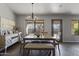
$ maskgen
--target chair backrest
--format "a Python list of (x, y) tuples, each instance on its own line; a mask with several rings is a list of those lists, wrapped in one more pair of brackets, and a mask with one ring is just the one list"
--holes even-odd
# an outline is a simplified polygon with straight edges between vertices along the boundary
[(19, 32), (18, 34), (19, 38), (19, 42), (22, 43), (23, 43), (23, 37), (22, 32)]

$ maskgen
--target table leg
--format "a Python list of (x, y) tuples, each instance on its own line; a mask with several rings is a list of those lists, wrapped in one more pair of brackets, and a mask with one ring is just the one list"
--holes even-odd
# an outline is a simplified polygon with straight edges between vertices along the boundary
[(53, 50), (53, 56), (55, 56), (55, 47)]

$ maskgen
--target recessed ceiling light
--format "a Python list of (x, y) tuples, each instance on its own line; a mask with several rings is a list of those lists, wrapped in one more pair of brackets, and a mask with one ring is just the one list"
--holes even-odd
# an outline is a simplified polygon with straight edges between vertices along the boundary
[(63, 7), (62, 3), (61, 5), (60, 3), (59, 7)]

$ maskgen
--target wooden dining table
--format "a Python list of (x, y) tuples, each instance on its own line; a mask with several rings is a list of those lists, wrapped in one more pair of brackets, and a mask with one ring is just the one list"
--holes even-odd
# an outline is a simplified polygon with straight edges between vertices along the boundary
[[(55, 47), (56, 47), (56, 44), (58, 42), (55, 38), (27, 38), (27, 37), (25, 37), (23, 38), (23, 46), (25, 46), (25, 48), (22, 49), (27, 49), (27, 50), (51, 50), (51, 55), (55, 56)], [(28, 40), (31, 40), (32, 42), (29, 43)], [(23, 50), (25, 52), (25, 50)], [(52, 42), (53, 41), (53, 42)], [(52, 52), (53, 51), (53, 52)], [(52, 54), (53, 53), (53, 54)]]

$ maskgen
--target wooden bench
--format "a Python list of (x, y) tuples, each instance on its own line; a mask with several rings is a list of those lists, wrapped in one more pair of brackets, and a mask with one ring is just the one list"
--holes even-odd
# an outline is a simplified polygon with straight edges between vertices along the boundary
[[(51, 55), (55, 56), (55, 51), (56, 41), (57, 43), (56, 39), (48, 38), (23, 38), (23, 55), (26, 55), (24, 54), (26, 49), (27, 51), (32, 50), (50, 50), (51, 52), (50, 51)], [(39, 42), (35, 43), (37, 42), (29, 42), (31, 43), (25, 41), (29, 41), (28, 40), (38, 41), (42, 41), (38, 43)], [(49, 40), (53, 41), (53, 43), (49, 42), (44, 42), (43, 44), (43, 41), (49, 41)], [(29, 53), (28, 51), (27, 56)]]
[[(55, 48), (52, 44), (46, 43), (27, 43), (29, 44), (25, 44), (23, 48), (24, 49), (23, 52), (24, 54), (25, 50), (31, 51), (29, 50), (50, 50), (52, 52), (49, 54), (55, 56)], [(53, 55), (52, 53), (53, 51)], [(29, 53), (28, 54), (29, 56)]]

